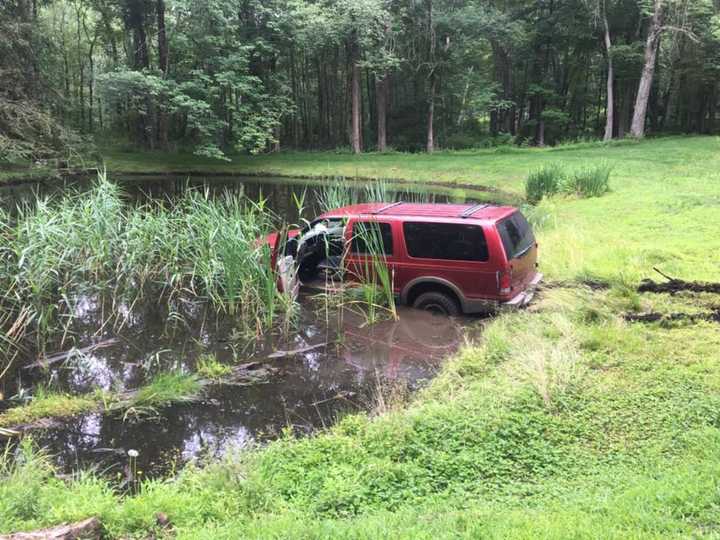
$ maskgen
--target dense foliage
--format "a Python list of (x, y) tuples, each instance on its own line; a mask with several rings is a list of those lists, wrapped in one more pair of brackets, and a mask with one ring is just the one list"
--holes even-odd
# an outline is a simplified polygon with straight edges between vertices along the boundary
[[(45, 2), (14, 0), (2, 3), (0, 29), (6, 38), (0, 46), (0, 69), (4, 83), (0, 93), (0, 159), (36, 157), (68, 137), (49, 122), (55, 119), (79, 132), (128, 141), (132, 147), (171, 149), (188, 146), (197, 154), (223, 159), (229, 151), (262, 152), (285, 146), (300, 148), (350, 147), (355, 151), (395, 148), (402, 150), (488, 146), (511, 141), (533, 145), (553, 144), (568, 139), (635, 136), (666, 131), (711, 132), (716, 129), (720, 59), (720, 20), (717, 3), (707, 0), (565, 0), (553, 2), (472, 0), (465, 2), (445, 0), (51, 0)], [(22, 144), (37, 139), (39, 148)], [(28, 106), (37, 116), (27, 119)]]

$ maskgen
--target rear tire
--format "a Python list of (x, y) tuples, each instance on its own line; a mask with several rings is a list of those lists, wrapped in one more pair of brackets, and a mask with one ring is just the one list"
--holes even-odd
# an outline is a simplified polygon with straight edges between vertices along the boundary
[(455, 299), (446, 293), (433, 291), (420, 294), (413, 303), (413, 308), (429, 311), (436, 314), (440, 314), (448, 316), (457, 316), (461, 314), (460, 307)]

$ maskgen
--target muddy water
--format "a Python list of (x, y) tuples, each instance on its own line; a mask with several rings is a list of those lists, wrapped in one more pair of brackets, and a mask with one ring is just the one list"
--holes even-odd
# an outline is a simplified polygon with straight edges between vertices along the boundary
[[(478, 321), (455, 321), (412, 310), (400, 310), (400, 319), (368, 326), (362, 317), (352, 312), (326, 312), (318, 301), (303, 296), (298, 322), (288, 334), (278, 331), (260, 338), (237, 335), (232, 319), (220, 320), (203, 305), (183, 303), (168, 307), (152, 302), (127, 308), (127, 322), (121, 329), (103, 324), (105, 308), (98, 299), (89, 297), (80, 302), (72, 330), (72, 343), (79, 348), (111, 338), (119, 340), (114, 344), (45, 371), (19, 370), (11, 380), (0, 381), (5, 396), (32, 394), (39, 385), (74, 394), (102, 389), (116, 392), (138, 388), (160, 372), (175, 370), (192, 373), (200, 356), (209, 354), (228, 366), (255, 360), (278, 370), (261, 384), (246, 386), (215, 385), (204, 392), (200, 401), (176, 405), (140, 417), (93, 413), (73, 418), (33, 434), (34, 440), (48, 449), (62, 471), (93, 467), (107, 475), (123, 478), (127, 468), (127, 450), (138, 450), (138, 468), (148, 476), (169, 474), (190, 460), (216, 458), (229, 450), (271, 440), (288, 427), (300, 435), (332, 424), (345, 413), (376, 408), (382, 401), (414, 391), (434, 376), (445, 358), (456, 350), (468, 334), (475, 331)], [(120, 181), (132, 201), (177, 197), (189, 186), (201, 185), (215, 193), (237, 190), (254, 201), (263, 196), (271, 210), (287, 222), (299, 221), (293, 197), (305, 196), (306, 216), (313, 214), (320, 193), (318, 184), (302, 180), (238, 178), (165, 178)], [(437, 202), (469, 202), (487, 200), (487, 193), (439, 190), (415, 185)], [(32, 198), (33, 189), (50, 195), (57, 187), (35, 186), (0, 190), (2, 204), (9, 207)], [(66, 350), (70, 345), (59, 342), (49, 347), (49, 352)], [(277, 358), (277, 351), (303, 351)], [(81, 191), (88, 183), (81, 181), (73, 185)], [(413, 198), (406, 191), (396, 198)], [(182, 317), (168, 317), (172, 311)]]
[[(261, 384), (246, 386), (217, 385), (209, 388), (198, 402), (171, 406), (148, 416), (122, 418), (122, 414), (90, 414), (67, 420), (54, 427), (33, 434), (36, 441), (50, 450), (60, 468), (67, 471), (94, 466), (107, 474), (124, 476), (128, 449), (139, 450), (138, 466), (148, 476), (168, 474), (189, 460), (215, 458), (228, 451), (275, 438), (287, 427), (299, 435), (333, 424), (341, 414), (372, 409), (415, 390), (434, 376), (445, 358), (460, 346), (468, 324), (413, 310), (401, 308), (399, 320), (366, 325), (364, 319), (354, 312), (332, 313), (325, 319), (321, 306), (304, 297), (298, 328), (287, 335), (277, 335), (253, 340), (234, 335), (230, 321), (203, 323), (201, 316), (189, 326), (168, 327), (163, 318), (146, 312), (136, 317), (134, 325), (121, 331), (92, 336), (97, 329), (89, 309), (81, 344), (91, 343), (112, 335), (120, 338), (118, 342), (42, 374), (24, 374), (26, 385), (46, 384), (71, 393), (84, 393), (99, 388), (116, 391), (137, 388), (158, 372), (170, 370), (193, 371), (198, 357), (209, 353), (228, 366), (255, 360), (278, 370)], [(272, 358), (279, 350), (288, 353), (284, 358)]]

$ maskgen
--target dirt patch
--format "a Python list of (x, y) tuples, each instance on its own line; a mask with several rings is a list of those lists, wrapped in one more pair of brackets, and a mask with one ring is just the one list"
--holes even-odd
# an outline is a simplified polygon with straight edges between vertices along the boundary
[(680, 292), (709, 293), (720, 294), (720, 283), (714, 282), (688, 281), (671, 277), (656, 267), (652, 269), (668, 281), (660, 283), (658, 283), (650, 279), (644, 279), (638, 287), (638, 292), (667, 293), (672, 295)]
[(687, 281), (676, 279), (672, 279), (666, 282), (658, 283), (650, 279), (644, 279), (638, 287), (638, 292), (664, 293), (675, 294), (679, 292), (708, 293), (720, 294), (720, 283), (692, 281)]
[(664, 313), (653, 312), (643, 313), (628, 313), (624, 315), (624, 319), (630, 322), (640, 322), (644, 323), (663, 322), (688, 321), (692, 323), (700, 321), (707, 321), (720, 323), (720, 306), (709, 312), (697, 313), (686, 313), (682, 312)]

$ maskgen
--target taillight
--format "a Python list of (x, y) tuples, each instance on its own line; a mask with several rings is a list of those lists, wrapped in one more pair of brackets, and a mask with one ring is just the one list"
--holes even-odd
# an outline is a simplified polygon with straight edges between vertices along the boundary
[(497, 277), (498, 289), (500, 294), (508, 294), (511, 292), (512, 272), (512, 267), (504, 270), (497, 271)]

